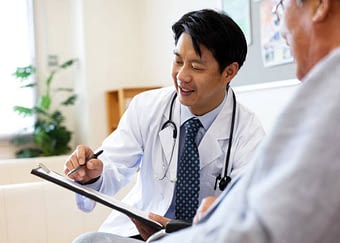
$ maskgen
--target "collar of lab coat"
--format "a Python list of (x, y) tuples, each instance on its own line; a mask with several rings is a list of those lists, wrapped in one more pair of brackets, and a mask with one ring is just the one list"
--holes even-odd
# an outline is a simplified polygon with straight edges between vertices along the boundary
[[(223, 154), (225, 154), (227, 143), (225, 141), (229, 139), (231, 124), (233, 101), (233, 99), (230, 88), (228, 91), (227, 99), (221, 111), (217, 116), (215, 120), (205, 134), (201, 141), (199, 146), (200, 162), (201, 169), (214, 161)], [(173, 139), (172, 135), (174, 127), (169, 126), (160, 131), (159, 135), (161, 144), (166, 161), (163, 161), (163, 172), (165, 172), (164, 168), (167, 168), (170, 162), (168, 177), (172, 180), (175, 180), (176, 176), (178, 155), (179, 133), (173, 146)], [(173, 121), (176, 125), (177, 129), (177, 134), (180, 131), (180, 102), (176, 99), (173, 111)], [(164, 114), (164, 121), (167, 121), (170, 107)]]

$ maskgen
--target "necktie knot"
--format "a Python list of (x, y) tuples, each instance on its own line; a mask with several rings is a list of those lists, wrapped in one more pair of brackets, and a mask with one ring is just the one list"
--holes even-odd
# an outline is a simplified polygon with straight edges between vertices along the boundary
[(192, 119), (187, 120), (184, 124), (185, 129), (186, 137), (195, 138), (199, 129), (202, 125), (199, 119), (195, 118), (190, 118)]

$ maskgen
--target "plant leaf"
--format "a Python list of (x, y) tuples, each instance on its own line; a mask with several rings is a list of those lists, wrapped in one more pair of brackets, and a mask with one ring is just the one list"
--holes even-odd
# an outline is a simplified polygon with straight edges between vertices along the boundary
[(22, 80), (24, 80), (28, 78), (33, 74), (37, 71), (36, 70), (34, 66), (30, 65), (29, 66), (23, 67), (17, 67), (15, 72), (12, 74), (17, 78), (18, 78)]
[(42, 155), (42, 151), (40, 149), (36, 148), (25, 148), (20, 150), (15, 153), (16, 154), (16, 158), (30, 158), (37, 157)]
[(73, 95), (69, 97), (61, 103), (62, 105), (66, 106), (70, 105), (74, 105), (77, 98), (77, 95)]
[(20, 86), (20, 88), (31, 88), (37, 85), (35, 82), (34, 83), (30, 83)]
[(38, 107), (39, 107), (44, 110), (48, 110), (51, 104), (51, 97), (48, 95), (42, 95), (40, 98)]
[(33, 109), (33, 112), (37, 114), (43, 115), (49, 117), (49, 113), (45, 110), (37, 106), (36, 105)]
[(51, 116), (51, 118), (55, 125), (56, 124), (58, 127), (65, 119), (65, 118), (60, 111), (56, 110), (58, 111), (53, 112)]
[(56, 70), (55, 70), (51, 71), (51, 72), (48, 77), (46, 81), (47, 88), (48, 87), (49, 87), (53, 79), (56, 72)]
[(13, 110), (16, 112), (20, 115), (23, 115), (24, 117), (28, 116), (32, 116), (34, 112), (35, 111), (31, 108), (29, 108), (21, 106), (15, 106), (14, 105)]
[(78, 59), (71, 59), (67, 61), (60, 65), (61, 66), (59, 67), (64, 69), (68, 67), (73, 65), (77, 60)]

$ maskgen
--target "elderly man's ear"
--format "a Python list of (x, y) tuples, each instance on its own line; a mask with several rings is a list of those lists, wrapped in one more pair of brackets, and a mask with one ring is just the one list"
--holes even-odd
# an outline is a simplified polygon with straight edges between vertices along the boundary
[(313, 22), (317, 22), (325, 20), (329, 14), (329, 13), (331, 9), (331, 0), (317, 0), (319, 1), (314, 1), (312, 4), (313, 10), (312, 8), (313, 14), (313, 19), (312, 17)]

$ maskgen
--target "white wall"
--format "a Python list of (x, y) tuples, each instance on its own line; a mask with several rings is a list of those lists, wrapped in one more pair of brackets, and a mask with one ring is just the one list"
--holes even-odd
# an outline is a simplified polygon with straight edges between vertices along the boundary
[(140, 1), (130, 0), (84, 0), (80, 0), (75, 3), (74, 8), (77, 13), (78, 32), (76, 36), (77, 43), (82, 43), (78, 48), (78, 55), (81, 59), (81, 68), (77, 86), (77, 90), (81, 97), (78, 104), (76, 119), (76, 143), (84, 143), (96, 148), (107, 134), (105, 99), (104, 94), (108, 90), (124, 86), (143, 85), (134, 83), (139, 79), (139, 74), (141, 59), (140, 44), (141, 28), (137, 23), (141, 22), (139, 17)]
[(300, 81), (294, 79), (289, 80), (285, 80), (277, 82), (270, 82), (259, 84), (255, 84), (235, 87), (234, 90), (238, 101), (245, 105), (256, 113), (258, 117), (262, 122), (262, 124), (266, 132), (269, 132), (272, 128), (277, 118), (286, 105), (299, 87)]

